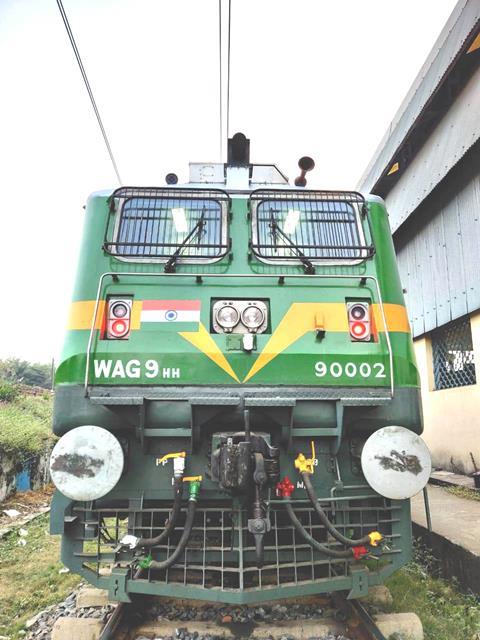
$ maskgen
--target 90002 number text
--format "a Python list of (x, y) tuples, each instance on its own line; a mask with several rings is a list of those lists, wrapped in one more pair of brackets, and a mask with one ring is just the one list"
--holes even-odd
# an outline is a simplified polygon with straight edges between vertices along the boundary
[(356, 363), (352, 362), (348, 362), (344, 364), (337, 362), (333, 362), (329, 364), (319, 360), (315, 365), (315, 375), (320, 378), (326, 376), (328, 374), (334, 378), (339, 378), (344, 375), (349, 378), (359, 377), (366, 378), (373, 377), (379, 379), (386, 378), (385, 367), (384, 363), (375, 363), (371, 364), (367, 362)]

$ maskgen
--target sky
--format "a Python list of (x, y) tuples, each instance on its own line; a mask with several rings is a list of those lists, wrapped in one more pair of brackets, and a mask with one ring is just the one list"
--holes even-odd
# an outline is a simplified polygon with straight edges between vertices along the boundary
[[(232, 0), (230, 135), (240, 130), (251, 139), (251, 161), (276, 163), (292, 180), (297, 174), (297, 161), (301, 155), (311, 155), (317, 164), (308, 186), (332, 189), (354, 188), (457, 1), (451, 0), (405, 0), (401, 3), (373, 0)], [(59, 355), (72, 290), (83, 221), (83, 206), (90, 192), (119, 186), (71, 49), (55, 0), (0, 0), (0, 184), (2, 188), (0, 215), (0, 358), (13, 356), (46, 363)], [(219, 69), (218, 0), (62, 0), (125, 186), (163, 186), (165, 174), (173, 170), (183, 181), (188, 179), (188, 161), (219, 161)], [(223, 21), (226, 27), (228, 0), (223, 0)], [(223, 89), (226, 85), (226, 62), (223, 66)]]

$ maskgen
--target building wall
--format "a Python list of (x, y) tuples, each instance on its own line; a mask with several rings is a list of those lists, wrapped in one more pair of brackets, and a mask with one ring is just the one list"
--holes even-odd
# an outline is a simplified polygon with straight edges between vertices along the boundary
[(466, 314), (474, 312), (480, 308), (480, 213), (480, 147), (478, 143), (455, 167), (436, 191), (422, 203), (414, 215), (395, 233), (394, 238), (402, 283), (406, 290), (406, 302), (413, 335), (419, 336)]
[(428, 333), (414, 340), (416, 356), (421, 380), (424, 421), (424, 438), (431, 452), (434, 466), (452, 471), (452, 458), (455, 468), (467, 474), (475, 471), (470, 456), (471, 451), (480, 469), (480, 357), (476, 354), (480, 354), (480, 311), (470, 316), (474, 355), (477, 362), (477, 384), (435, 391), (431, 337)]

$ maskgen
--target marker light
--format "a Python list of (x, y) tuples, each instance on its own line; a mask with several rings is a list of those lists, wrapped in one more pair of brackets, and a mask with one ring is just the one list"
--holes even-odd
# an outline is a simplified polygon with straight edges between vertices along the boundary
[(349, 327), (350, 336), (352, 341), (370, 341), (371, 337), (370, 310), (369, 303), (360, 303), (354, 302), (352, 303), (347, 303), (347, 307)]
[(116, 320), (110, 324), (110, 333), (114, 336), (112, 337), (120, 338), (124, 337), (128, 331), (129, 327), (127, 323), (123, 320)]
[(131, 318), (132, 300), (114, 298), (110, 298), (107, 303), (107, 312), (106, 335), (106, 339), (128, 339), (130, 331)]
[(171, 208), (174, 223), (177, 233), (184, 233), (188, 231), (188, 226), (185, 214), (185, 208)]
[(256, 330), (264, 321), (264, 315), (261, 309), (255, 306), (251, 305), (246, 307), (242, 312), (241, 316), (243, 324), (251, 331)]
[(225, 305), (219, 309), (216, 313), (216, 321), (225, 331), (229, 332), (238, 324), (240, 317), (239, 313), (233, 306), (229, 305)]
[(300, 217), (300, 211), (292, 209), (288, 210), (286, 219), (284, 224), (283, 231), (286, 234), (290, 234), (294, 233), (295, 229)]
[(111, 307), (111, 313), (117, 318), (123, 318), (128, 315), (129, 310), (127, 306), (127, 305), (122, 302), (115, 302)]

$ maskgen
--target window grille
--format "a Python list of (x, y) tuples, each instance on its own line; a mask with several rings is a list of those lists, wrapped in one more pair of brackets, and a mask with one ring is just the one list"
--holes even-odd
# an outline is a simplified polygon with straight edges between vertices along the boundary
[(359, 216), (364, 212), (364, 199), (360, 194), (345, 192), (287, 191), (259, 190), (251, 194), (250, 203), (252, 214), (252, 250), (262, 261), (288, 264), (299, 261), (299, 250), (310, 261), (352, 261), (363, 260), (373, 255), (373, 247), (366, 244)]
[(111, 214), (103, 248), (112, 255), (135, 261), (165, 261), (180, 249), (179, 261), (196, 262), (212, 262), (220, 259), (228, 252), (227, 233), (227, 222), (229, 206), (229, 196), (220, 190), (210, 190), (122, 188), (115, 191), (111, 198)]
[(476, 374), (471, 329), (469, 317), (464, 317), (447, 324), (431, 333), (435, 387), (438, 390), (463, 386), (471, 385), (476, 383)]

